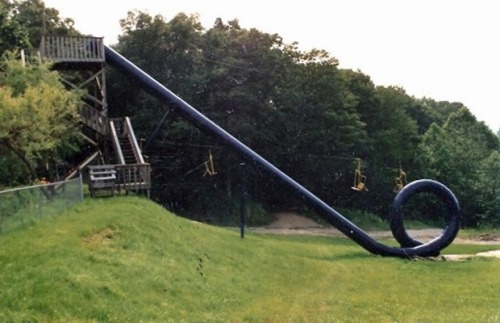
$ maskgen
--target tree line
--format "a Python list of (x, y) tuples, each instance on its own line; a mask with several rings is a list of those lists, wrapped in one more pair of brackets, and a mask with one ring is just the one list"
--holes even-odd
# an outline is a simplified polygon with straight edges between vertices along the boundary
[[(204, 28), (196, 15), (178, 14), (169, 20), (161, 16), (133, 11), (120, 21), (122, 31), (115, 49), (193, 106), (325, 201), (335, 207), (368, 211), (384, 217), (395, 195), (396, 183), (404, 173), (409, 181), (424, 178), (433, 178), (447, 185), (457, 196), (463, 209), (464, 226), (500, 225), (500, 133), (493, 133), (483, 122), (479, 122), (462, 103), (409, 96), (402, 87), (375, 85), (363, 71), (339, 68), (338, 60), (325, 50), (301, 51), (298, 43), (286, 44), (279, 35), (241, 27), (236, 19), (226, 22), (218, 18), (210, 28)], [(107, 78), (109, 111), (111, 116), (130, 116), (137, 135), (145, 139), (143, 148), (153, 168), (153, 183), (152, 198), (181, 214), (203, 220), (219, 221), (236, 213), (244, 186), (252, 205), (270, 211), (304, 207), (300, 201), (277, 182), (263, 174), (262, 170), (245, 161), (215, 138), (207, 135), (178, 116), (175, 107), (156, 100), (118, 72), (110, 69)], [(434, 221), (440, 206), (428, 196), (415, 198), (409, 212), (426, 221)], [(69, 19), (61, 20), (53, 10), (58, 26), (47, 25), (59, 34), (75, 32)], [(29, 25), (17, 34), (28, 36), (7, 49), (18, 48), (34, 42), (29, 33), (37, 28)], [(352, 189), (356, 170), (366, 177), (365, 185), (367, 189), (360, 192)], [(16, 2), (1, 0), (6, 3), (35, 7), (42, 4), (37, 0)], [(18, 17), (14, 19), (2, 19), (1, 25), (18, 21), (20, 26), (27, 26)], [(36, 10), (32, 10), (30, 21), (36, 21)], [(8, 43), (2, 34), (2, 45)]]
[[(60, 19), (56, 9), (47, 8), (42, 16), (43, 1), (16, 1), (0, 0), (0, 181), (0, 187), (32, 183), (48, 175), (49, 164), (54, 164), (71, 155), (80, 149), (80, 138), (79, 119), (77, 108), (83, 94), (80, 90), (69, 90), (62, 84), (58, 71), (52, 71), (50, 63), (41, 63), (35, 53), (44, 31), (58, 35), (78, 35), (70, 19)], [(43, 23), (44, 18), (48, 23)]]

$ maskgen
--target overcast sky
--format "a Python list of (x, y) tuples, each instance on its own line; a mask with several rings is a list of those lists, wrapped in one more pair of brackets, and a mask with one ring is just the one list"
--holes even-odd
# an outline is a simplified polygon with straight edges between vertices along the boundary
[(313, 48), (324, 49), (339, 60), (341, 68), (358, 69), (370, 76), (376, 85), (395, 85), (403, 87), (407, 93), (418, 98), (427, 97), (437, 100), (456, 101), (464, 103), (480, 121), (484, 121), (495, 133), (500, 129), (499, 79), (500, 75), (500, 11), (496, 0), (313, 0), (301, 1), (255, 0), (251, 1), (221, 0), (89, 0), (82, 1), (61, 0), (45, 0), (46, 6), (58, 9), (61, 17), (74, 18), (76, 28), (83, 33), (105, 37), (105, 44), (111, 45), (117, 42), (117, 37), (121, 32), (118, 20), (126, 17), (127, 11), (137, 9), (153, 15), (160, 14), (169, 20), (180, 12), (199, 15), (202, 25), (208, 30), (218, 16), (226, 21), (237, 18), (242, 28), (255, 28), (263, 32), (280, 34), (286, 43), (298, 42), (301, 49), (306, 50)]

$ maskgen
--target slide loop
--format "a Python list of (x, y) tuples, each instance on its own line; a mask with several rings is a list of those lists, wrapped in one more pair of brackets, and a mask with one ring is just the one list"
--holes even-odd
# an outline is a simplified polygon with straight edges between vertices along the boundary
[(439, 237), (434, 240), (441, 246), (448, 246), (454, 239), (458, 232), (460, 224), (461, 210), (457, 199), (451, 190), (441, 183), (434, 180), (426, 179), (421, 179), (413, 182), (404, 187), (397, 195), (389, 211), (390, 221), (390, 227), (394, 237), (403, 248), (410, 248), (422, 245), (422, 242), (416, 240), (409, 236), (405, 228), (403, 218), (404, 209), (405, 205), (413, 195), (423, 192), (433, 193), (446, 205), (446, 225)]

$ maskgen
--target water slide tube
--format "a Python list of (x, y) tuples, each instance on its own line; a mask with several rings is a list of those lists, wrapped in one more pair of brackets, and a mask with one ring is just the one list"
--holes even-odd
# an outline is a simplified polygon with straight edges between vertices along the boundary
[[(288, 187), (307, 205), (332, 225), (369, 252), (376, 255), (406, 258), (436, 256), (454, 240), (458, 232), (461, 212), (458, 201), (452, 191), (442, 184), (434, 180), (424, 179), (410, 183), (398, 193), (390, 209), (391, 227), (392, 232), (400, 247), (388, 246), (377, 241), (301, 185), (219, 126), (139, 68), (114, 50), (105, 45), (105, 57), (108, 64), (122, 72), (126, 76), (132, 79), (140, 86), (161, 101), (166, 102), (176, 107), (177, 113), (203, 131), (222, 140), (226, 144), (236, 151), (248, 162), (256, 164), (264, 170), (272, 177), (278, 180)], [(425, 244), (410, 237), (405, 230), (402, 216), (405, 204), (411, 196), (421, 192), (429, 192), (435, 194), (446, 206), (446, 222), (445, 227), (439, 236)]]

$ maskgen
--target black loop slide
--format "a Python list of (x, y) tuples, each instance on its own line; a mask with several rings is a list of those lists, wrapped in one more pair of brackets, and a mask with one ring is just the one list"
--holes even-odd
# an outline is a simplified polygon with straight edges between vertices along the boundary
[[(111, 48), (105, 46), (105, 55), (107, 63), (116, 68), (161, 101), (166, 102), (176, 107), (176, 112), (201, 130), (217, 138), (240, 154), (249, 165), (255, 165), (266, 171), (269, 176), (279, 181), (287, 187), (299, 198), (319, 215), (355, 242), (368, 251), (377, 255), (407, 258), (412, 257), (422, 257), (439, 255), (440, 251), (449, 245), (456, 236), (459, 228), (460, 208), (457, 200), (451, 191), (442, 184), (432, 180), (420, 180), (409, 184), (399, 192), (392, 206), (390, 213), (392, 217), (391, 226), (394, 235), (401, 247), (393, 247), (380, 243), (294, 180), (204, 115)], [(405, 205), (412, 196), (421, 192), (429, 192), (438, 196), (447, 206), (447, 224), (442, 234), (434, 240), (424, 244), (409, 237), (404, 227), (402, 215)]]
[(449, 245), (454, 239), (458, 232), (461, 213), (458, 201), (452, 191), (442, 184), (436, 181), (427, 179), (421, 179), (413, 182), (404, 187), (397, 195), (389, 211), (390, 221), (390, 227), (394, 237), (398, 241), (402, 248), (408, 248), (420, 246), (422, 242), (416, 240), (409, 236), (404, 226), (403, 215), (404, 207), (411, 197), (422, 192), (433, 193), (445, 204), (447, 213), (446, 216), (446, 225), (438, 239), (442, 245)]

